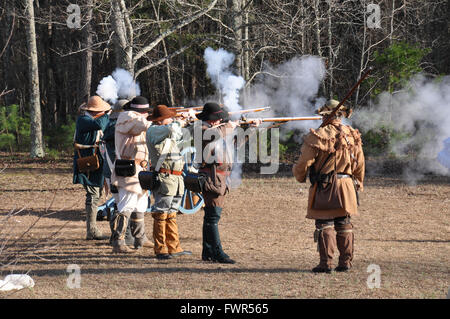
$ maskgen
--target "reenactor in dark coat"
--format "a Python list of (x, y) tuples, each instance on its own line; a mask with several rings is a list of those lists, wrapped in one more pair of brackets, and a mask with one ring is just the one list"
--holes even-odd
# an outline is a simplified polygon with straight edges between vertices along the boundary
[[(86, 209), (86, 240), (101, 240), (106, 238), (98, 228), (96, 224), (98, 202), (102, 194), (102, 190), (104, 182), (103, 167), (103, 159), (98, 149), (101, 137), (109, 121), (109, 117), (108, 113), (111, 109), (110, 105), (98, 96), (92, 96), (86, 104), (79, 108), (83, 113), (77, 118), (76, 125), (76, 130), (74, 138), (74, 144), (76, 149), (74, 153), (73, 168), (73, 184), (82, 184), (86, 192), (85, 211)], [(97, 154), (99, 164), (99, 168), (93, 171), (87, 171), (81, 172), (78, 167), (77, 160), (80, 156), (84, 157)]]

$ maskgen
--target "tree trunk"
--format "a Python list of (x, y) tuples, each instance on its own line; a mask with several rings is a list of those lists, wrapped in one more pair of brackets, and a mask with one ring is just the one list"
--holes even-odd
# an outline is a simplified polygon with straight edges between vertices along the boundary
[[(12, 41), (14, 30), (16, 23), (16, 16), (15, 7), (11, 1), (5, 1), (5, 9), (6, 13), (3, 18), (2, 21), (0, 33), (2, 39), (1, 44), (0, 50), (3, 50), (3, 55), (1, 54), (3, 70), (8, 70), (11, 68), (12, 54)], [(4, 85), (1, 86), (1, 90), (6, 89), (11, 89), (15, 88), (14, 72), (7, 72), (3, 71), (2, 73)], [(13, 91), (2, 96), (5, 105), (10, 105), (15, 103), (17, 94)]]
[(314, 0), (314, 4), (313, 5), (315, 17), (315, 29), (316, 41), (317, 55), (321, 57), (322, 57), (321, 38), (320, 22), (321, 18), (320, 15), (320, 11), (319, 4), (320, 4), (319, 0)]
[(81, 85), (77, 103), (77, 107), (89, 99), (91, 90), (92, 74), (92, 46), (93, 42), (92, 37), (92, 28), (91, 23), (93, 11), (94, 0), (86, 0), (87, 12), (86, 18), (88, 23), (85, 28), (84, 35), (84, 46), (86, 50), (83, 54)]
[(116, 66), (124, 69), (134, 75), (133, 58), (133, 30), (131, 30), (131, 25), (129, 17), (124, 0), (113, 0), (111, 3), (112, 12), (111, 17), (111, 24), (114, 31), (114, 42), (116, 62)]
[(334, 57), (334, 56), (332, 44), (333, 37), (332, 22), (332, 9), (333, 5), (332, 0), (328, 2), (328, 52), (328, 77), (329, 81), (328, 88), (328, 93), (329, 99), (333, 99), (333, 84), (334, 86), (333, 79)]
[(44, 151), (42, 131), (39, 84), (39, 78), (37, 50), (34, 13), (33, 0), (24, 0), (25, 7), (25, 15), (27, 22), (27, 30), (26, 35), (29, 59), (29, 72), (30, 94), (30, 106), (31, 128), (30, 138), (31, 140), (31, 152), (30, 154), (32, 158), (41, 158), (45, 156)]
[(242, 18), (242, 14), (241, 10), (242, 6), (241, 0), (228, 0), (228, 6), (230, 14), (230, 25), (234, 33), (234, 40), (232, 46), (234, 48), (235, 58), (235, 64), (238, 74), (239, 75), (243, 75), (242, 55), (243, 51), (242, 40), (242, 23), (243, 19)]

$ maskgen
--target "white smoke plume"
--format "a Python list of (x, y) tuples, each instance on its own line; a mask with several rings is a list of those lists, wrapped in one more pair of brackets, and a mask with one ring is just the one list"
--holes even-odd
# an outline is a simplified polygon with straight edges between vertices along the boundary
[[(216, 88), (217, 92), (222, 103), (227, 107), (229, 111), (234, 111), (241, 110), (242, 108), (239, 101), (240, 93), (245, 84), (245, 80), (240, 76), (234, 75), (232, 71), (231, 66), (235, 58), (234, 54), (228, 52), (220, 47), (217, 51), (209, 47), (205, 49), (204, 56), (205, 62), (207, 66), (207, 74)], [(231, 187), (235, 188), (241, 185), (242, 164), (235, 162), (230, 178), (231, 180)], [(228, 140), (227, 145), (233, 145)]]
[(403, 173), (408, 182), (413, 184), (426, 173), (433, 173), (450, 175), (448, 170), (437, 161), (438, 153), (444, 148), (444, 140), (450, 136), (450, 75), (439, 79), (431, 79), (419, 74), (412, 78), (402, 91), (394, 94), (387, 92), (380, 94), (376, 101), (372, 101), (369, 106), (363, 107), (355, 112), (351, 122), (363, 132), (371, 130), (376, 132), (387, 126), (400, 133), (402, 137), (397, 140), (391, 141), (390, 150), (399, 157), (408, 157), (411, 153), (416, 157), (413, 165), (405, 169)]
[(139, 83), (134, 80), (132, 75), (127, 71), (120, 68), (116, 68), (112, 75), (103, 78), (100, 82), (97, 88), (96, 94), (109, 103), (114, 104), (119, 99), (130, 99), (141, 94)]
[(443, 148), (438, 154), (437, 161), (438, 159), (439, 163), (448, 169), (450, 174), (450, 137), (443, 142), (444, 146)]
[(134, 80), (132, 75), (127, 71), (118, 67), (112, 74), (112, 77), (116, 80), (118, 88), (118, 94), (119, 98), (130, 99), (140, 95), (141, 91), (138, 83)]
[(117, 83), (114, 78), (110, 75), (108, 76), (103, 78), (100, 82), (97, 88), (96, 94), (106, 101), (113, 104), (117, 101), (118, 97), (118, 90)]
[[(256, 82), (246, 88), (244, 97), (239, 96), (246, 83), (242, 77), (233, 74), (231, 66), (236, 56), (222, 49), (214, 50), (208, 47), (204, 53), (204, 58), (207, 65), (207, 74), (216, 88), (224, 104), (232, 111), (251, 108), (271, 106), (271, 112), (246, 114), (247, 117), (292, 116), (312, 116), (316, 108), (325, 102), (325, 98), (317, 98), (318, 91), (325, 76), (325, 66), (321, 58), (313, 56), (296, 57), (278, 66), (272, 66), (268, 65)], [(283, 125), (285, 129), (300, 128), (304, 129), (320, 126), (320, 121), (297, 121)], [(231, 177), (232, 187), (240, 186), (242, 168), (240, 163), (235, 163)], [(246, 107), (240, 106), (241, 101)]]
[(216, 88), (223, 101), (223, 103), (230, 111), (234, 111), (242, 109), (239, 103), (240, 90), (245, 86), (245, 80), (240, 76), (234, 75), (232, 71), (231, 66), (235, 58), (234, 54), (228, 52), (220, 47), (217, 51), (209, 47), (205, 49), (204, 56), (205, 62), (207, 65), (207, 74)]
[[(273, 116), (314, 116), (314, 110), (323, 104), (326, 100), (325, 98), (317, 98), (318, 91), (325, 76), (325, 66), (323, 61), (320, 57), (314, 56), (303, 56), (301, 57), (295, 57), (286, 62), (276, 66), (267, 66), (263, 72), (263, 76), (253, 85), (248, 90), (246, 96), (246, 100), (256, 107), (257, 105), (266, 106), (270, 106), (273, 112)], [(312, 127), (317, 127), (321, 123), (316, 121), (294, 121), (288, 123), (285, 127), (290, 129), (295, 128), (299, 128), (306, 129)]]

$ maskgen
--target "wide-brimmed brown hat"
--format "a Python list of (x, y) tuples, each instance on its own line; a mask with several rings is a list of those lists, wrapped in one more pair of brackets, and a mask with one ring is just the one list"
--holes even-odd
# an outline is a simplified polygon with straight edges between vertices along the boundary
[(87, 103), (80, 106), (80, 109), (86, 111), (99, 112), (103, 112), (111, 110), (111, 106), (99, 96), (94, 96), (90, 97)]
[(209, 102), (204, 105), (202, 112), (196, 115), (196, 117), (200, 120), (206, 121), (209, 120), (213, 121), (220, 120), (225, 120), (229, 119), (229, 115), (227, 111), (218, 104), (213, 102)]
[(150, 121), (161, 121), (165, 119), (175, 117), (178, 111), (169, 109), (166, 105), (157, 105), (153, 110), (153, 112), (151, 116), (149, 118)]
[[(333, 111), (338, 105), (339, 101), (332, 99), (327, 101), (324, 105), (317, 110), (316, 109), (316, 114), (318, 114), (324, 116), (330, 115)], [(352, 109), (344, 105), (341, 105), (336, 113), (336, 117), (341, 117), (350, 118), (352, 114)]]

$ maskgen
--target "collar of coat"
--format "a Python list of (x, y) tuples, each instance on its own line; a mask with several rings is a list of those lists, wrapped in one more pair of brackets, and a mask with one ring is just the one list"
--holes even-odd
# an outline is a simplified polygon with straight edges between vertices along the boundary
[[(352, 149), (362, 144), (360, 132), (358, 130), (346, 125), (342, 125), (340, 119), (335, 119), (327, 125), (316, 130), (311, 128), (310, 131), (304, 138), (304, 142), (311, 147), (318, 149), (325, 152), (336, 152), (336, 150), (348, 149)], [(338, 128), (341, 127), (341, 130)]]

